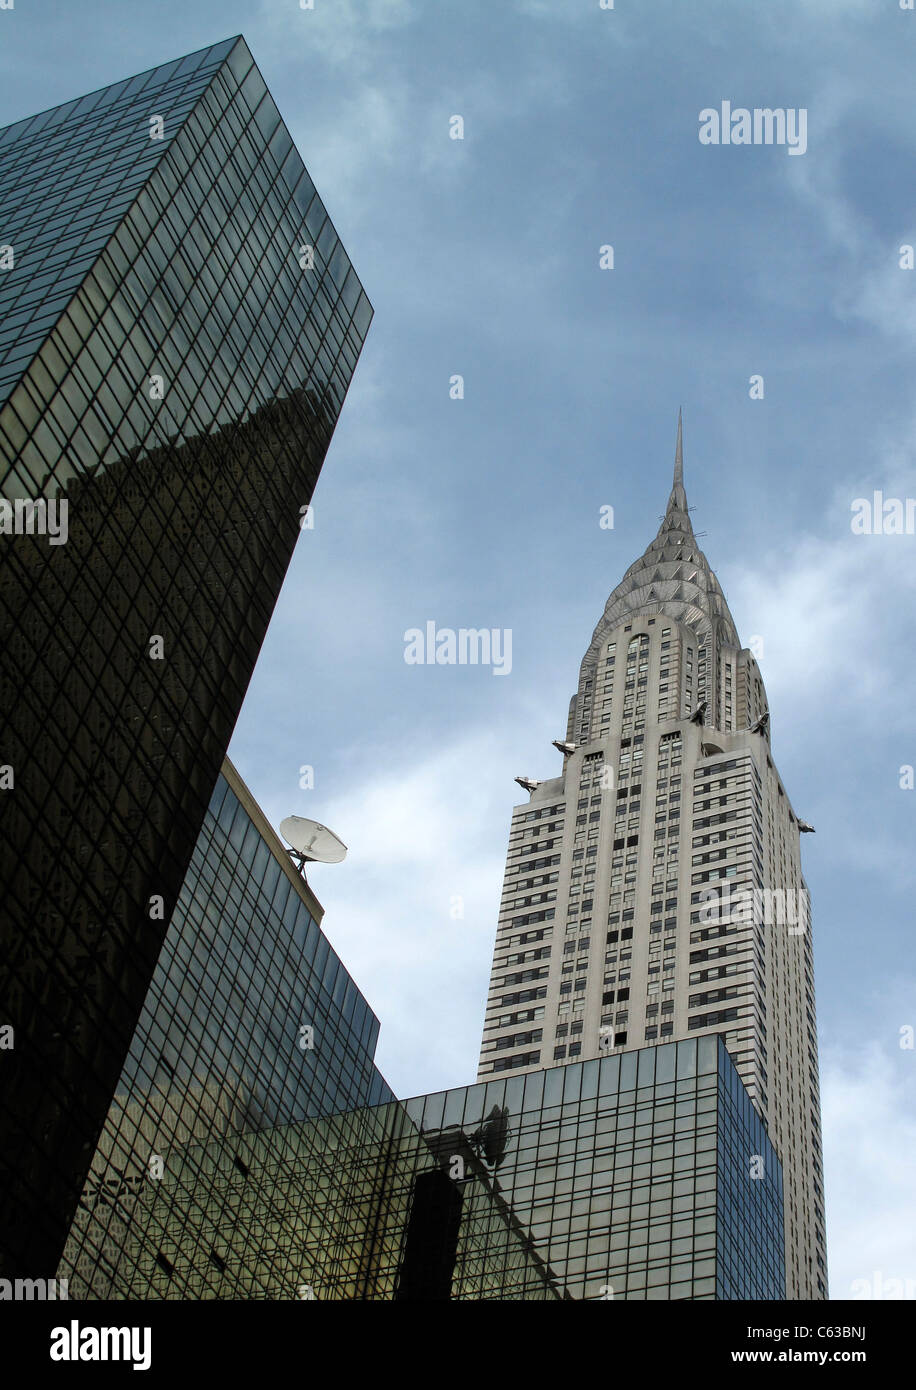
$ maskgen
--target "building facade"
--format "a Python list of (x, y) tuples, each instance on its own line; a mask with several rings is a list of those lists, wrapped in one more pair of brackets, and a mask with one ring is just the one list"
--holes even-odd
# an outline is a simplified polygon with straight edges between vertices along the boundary
[(72, 1299), (313, 1299), (323, 1301), (530, 1301), (637, 1299), (776, 1299), (784, 1296), (783, 1182), (780, 1162), (721, 1038), (704, 1036), (397, 1101), (373, 1062), (379, 1024), (321, 929), (322, 909), (228, 758), (218, 779), (55, 1278)]
[(722, 1039), (704, 1036), (524, 1073), (404, 1102), (407, 1111), (429, 1141), (436, 1134), (475, 1133), (494, 1107), (506, 1115), (507, 1138), (496, 1176), (499, 1188), (565, 1297), (577, 1300), (777, 1300), (785, 1297), (782, 1167)]
[(720, 1033), (783, 1164), (787, 1298), (827, 1298), (827, 1281), (812, 936), (807, 891), (801, 867), (799, 837), (808, 827), (795, 814), (772, 758), (766, 691), (753, 653), (741, 645), (722, 591), (694, 535), (684, 490), (681, 423), (679, 419), (673, 486), (658, 534), (611, 595), (584, 658), (560, 750), (562, 775), (538, 782), (521, 778), (531, 797), (513, 813), (478, 1076), (481, 1081), (626, 1050)]
[[(704, 1036), (510, 1078), (273, 1127), (241, 1122), (235, 1131), (161, 1127), (144, 1146), (132, 1125), (129, 1139), (140, 1159), (129, 1191), (119, 1173), (106, 1184), (104, 1159), (68, 1255), (81, 1247), (76, 1270), (65, 1260), (57, 1278), (68, 1278), (70, 1297), (150, 1299), (258, 1299), (338, 1301), (777, 1300), (785, 1296), (782, 1167), (721, 1038)], [(162, 1149), (162, 1167), (154, 1181), (141, 1160), (153, 1142)], [(93, 1230), (95, 1247), (86, 1265), (87, 1234)], [(107, 1260), (97, 1240), (105, 1229)]]
[[(227, 758), (217, 781), (90, 1169), (57, 1275), (68, 1281), (71, 1298), (135, 1297), (140, 1270), (158, 1273), (164, 1296), (207, 1296), (208, 1282), (219, 1282), (223, 1243), (213, 1229), (206, 1247), (182, 1245), (189, 1265), (199, 1271), (195, 1294), (183, 1285), (170, 1240), (152, 1240), (150, 1230), (188, 1224), (189, 1204), (207, 1211), (215, 1229), (226, 1170), (242, 1184), (264, 1144), (260, 1134), (281, 1134), (288, 1125), (395, 1100), (373, 1060), (380, 1025), (319, 926), (324, 912)], [(258, 1297), (261, 1280), (253, 1272), (263, 1260), (258, 1227), (235, 1211), (236, 1245), (246, 1252), (233, 1296)]]
[(436, 1135), (424, 1135), (399, 1101), (281, 1128), (246, 1131), (232, 1148), (220, 1140), (172, 1149), (162, 1180), (138, 1193), (121, 1272), (132, 1299), (252, 1299), (336, 1301), (555, 1301), (563, 1297), (560, 1286), (502, 1194), (487, 1163), (465, 1137), (450, 1136), (449, 1155), (439, 1151)]
[(373, 1062), (379, 1023), (321, 930), (322, 908), (228, 759), (218, 778), (56, 1275), (71, 1299), (320, 1299), (324, 1300), (559, 1299), (560, 1287), (500, 1191), (483, 1145), (463, 1135), (425, 1134), (393, 1094)]
[(369, 301), (243, 39), (238, 37), (0, 130), (0, 747), (0, 1008), (16, 1042), (4, 1056), (0, 1111), (0, 1272), (34, 1275), (57, 1264), (131, 1041), (231, 733), (371, 318)]

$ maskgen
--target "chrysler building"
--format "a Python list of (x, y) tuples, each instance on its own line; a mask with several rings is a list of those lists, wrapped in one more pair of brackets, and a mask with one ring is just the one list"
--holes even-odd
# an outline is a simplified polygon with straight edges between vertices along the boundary
[[(754, 654), (742, 646), (721, 588), (694, 536), (683, 481), (682, 427), (679, 416), (673, 484), (659, 532), (611, 594), (582, 661), (564, 735), (555, 745), (563, 771), (547, 780), (519, 777), (530, 798), (513, 811), (478, 1075), (481, 1081), (709, 1033), (721, 1033), (783, 1164), (787, 1298), (825, 1299), (827, 1282), (813, 957), (807, 890), (801, 868), (800, 835), (811, 829), (795, 812), (772, 759), (767, 698)], [(759, 1156), (747, 1155), (749, 1182)]]

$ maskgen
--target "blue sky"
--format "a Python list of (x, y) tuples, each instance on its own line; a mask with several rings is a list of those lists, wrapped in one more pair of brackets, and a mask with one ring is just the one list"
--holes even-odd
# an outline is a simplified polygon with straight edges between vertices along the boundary
[[(915, 763), (916, 536), (853, 536), (853, 498), (916, 496), (916, 273), (899, 269), (899, 246), (916, 242), (911, 106), (916, 17), (892, 0), (772, 0), (768, 5), (625, 3), (605, 12), (592, 0), (465, 0), (460, 6), (400, 0), (266, 0), (256, 3), (19, 0), (0, 16), (0, 124), (242, 31), (376, 307), (375, 320), (314, 499), (315, 530), (302, 534), (230, 753), (274, 824), (291, 811), (330, 823), (351, 849), (345, 865), (313, 869), (309, 878), (326, 908), (325, 928), (382, 1021), (378, 1062), (398, 1094), (409, 1095), (474, 1079), (515, 775), (554, 776), (579, 664), (609, 592), (654, 534), (669, 491), (678, 405), (684, 405), (686, 486), (700, 540), (723, 586), (743, 642), (761, 636), (775, 756), (796, 811), (818, 828), (802, 845), (814, 916), (832, 1296), (846, 1297), (853, 1279), (916, 1279), (914, 1052), (899, 1048), (900, 1029), (915, 1022), (913, 928), (915, 792), (899, 788), (899, 767)], [(513, 671), (405, 665), (403, 633), (426, 624), (513, 629)], [(808, 148), (701, 146), (698, 112), (721, 104), (808, 109)], [(614, 271), (598, 268), (601, 245), (614, 245)], [(449, 117), (463, 116), (465, 140), (449, 139)], [(465, 377), (464, 400), (449, 399), (451, 375)], [(615, 529), (599, 528), (600, 506), (614, 506)], [(299, 790), (300, 766), (314, 767), (315, 788)], [(753, 374), (764, 376), (764, 399), (748, 395)], [(464, 899), (464, 919), (449, 916), (453, 896)]]

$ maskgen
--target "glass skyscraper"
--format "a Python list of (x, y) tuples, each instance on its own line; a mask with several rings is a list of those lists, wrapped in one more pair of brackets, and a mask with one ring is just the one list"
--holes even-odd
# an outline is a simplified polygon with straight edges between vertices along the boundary
[[(371, 305), (243, 40), (237, 37), (0, 130), (0, 853), (2, 1023), (14, 1027), (15, 1048), (4, 1056), (0, 1117), (0, 1272), (38, 1276), (58, 1262), (161, 950), (244, 694), (370, 322)], [(264, 1072), (232, 1053), (217, 1089), (198, 1096), (201, 1109), (225, 1117), (236, 1106), (257, 1108), (268, 1093)], [(164, 1043), (158, 1069), (173, 1062)]]
[[(264, 1147), (260, 1137), (295, 1123), (395, 1099), (372, 1059), (380, 1025), (321, 930), (322, 910), (228, 759), (213, 792), (120, 1079), (92, 1162), (58, 1276), (69, 1281), (70, 1297), (121, 1297), (136, 1292), (138, 1251), (148, 1250), (148, 1238), (135, 1245), (147, 1209), (154, 1224), (185, 1218), (188, 1204), (222, 1212), (226, 1168), (239, 1182)], [(256, 1274), (262, 1242), (250, 1220), (236, 1212), (236, 1238), (246, 1253), (232, 1276), (256, 1298), (263, 1279)], [(218, 1280), (221, 1242), (215, 1235), (205, 1250), (194, 1249), (196, 1267)], [(152, 1247), (151, 1263), (175, 1297), (167, 1240)], [(207, 1296), (208, 1279), (202, 1278), (195, 1293), (176, 1296)], [(223, 1157), (211, 1164), (210, 1143)]]

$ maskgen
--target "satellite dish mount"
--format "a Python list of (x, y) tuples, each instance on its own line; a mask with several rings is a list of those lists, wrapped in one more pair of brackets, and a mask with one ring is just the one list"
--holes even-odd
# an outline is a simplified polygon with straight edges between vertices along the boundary
[(280, 833), (288, 843), (287, 853), (306, 882), (305, 865), (312, 862), (339, 863), (346, 857), (347, 848), (335, 833), (317, 821), (297, 816), (289, 816), (280, 822)]

